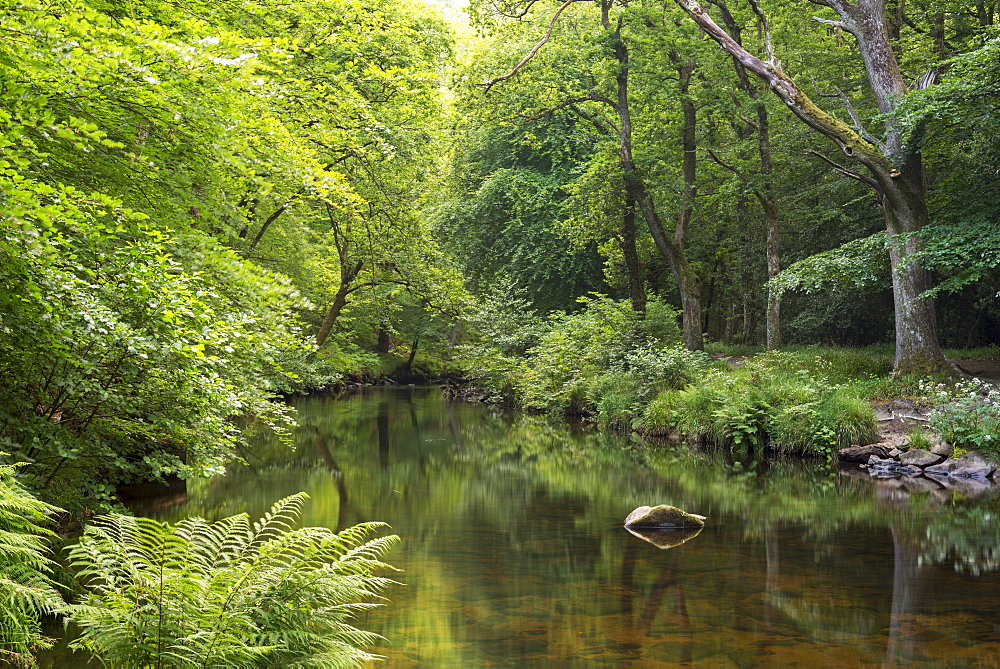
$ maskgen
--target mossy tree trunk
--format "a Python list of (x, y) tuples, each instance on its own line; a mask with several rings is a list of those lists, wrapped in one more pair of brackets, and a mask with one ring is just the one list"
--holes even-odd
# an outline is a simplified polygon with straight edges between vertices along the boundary
[(619, 245), (622, 251), (627, 272), (628, 287), (632, 308), (636, 313), (646, 315), (646, 295), (642, 272), (642, 267), (638, 254), (636, 239), (636, 225), (635, 218), (636, 202), (630, 197), (626, 196), (623, 217), (622, 235), (619, 240)]

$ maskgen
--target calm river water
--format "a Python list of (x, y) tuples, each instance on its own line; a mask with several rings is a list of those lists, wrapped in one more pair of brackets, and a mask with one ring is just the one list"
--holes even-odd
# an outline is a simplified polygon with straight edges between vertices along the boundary
[[(1000, 501), (991, 491), (970, 502), (962, 493), (914, 493), (894, 483), (879, 484), (797, 462), (775, 462), (766, 468), (747, 466), (677, 445), (658, 446), (471, 404), (446, 402), (432, 388), (372, 388), (336, 397), (320, 396), (295, 400), (300, 413), (295, 453), (265, 440), (248, 457), (251, 463), (215, 480), (192, 483), (185, 497), (160, 501), (144, 511), (166, 520), (194, 513), (214, 519), (244, 511), (260, 516), (276, 499), (303, 490), (311, 496), (303, 522), (339, 529), (366, 520), (386, 520), (403, 542), (386, 560), (401, 569), (386, 605), (368, 615), (359, 625), (384, 635), (385, 667), (533, 666), (543, 667), (1000, 666), (1000, 529), (995, 521)], [(709, 517), (704, 531), (681, 545), (665, 550), (629, 534), (620, 523), (635, 506), (668, 503)]]

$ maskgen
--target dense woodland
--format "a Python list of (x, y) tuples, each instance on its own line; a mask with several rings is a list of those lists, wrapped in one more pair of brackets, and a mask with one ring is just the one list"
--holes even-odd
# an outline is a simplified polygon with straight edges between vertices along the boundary
[[(279, 396), (353, 381), (470, 378), (483, 396), (543, 411), (589, 413), (607, 426), (708, 434), (718, 441), (824, 453), (872, 432), (869, 399), (899, 390), (918, 375), (956, 376), (942, 349), (995, 345), (1000, 329), (1000, 3), (953, 0), (705, 0), (475, 0), (465, 9), (400, 0), (188, 0), (23, 0), (0, 8), (0, 446), (5, 480), (79, 516), (114, 503), (118, 485), (153, 479), (214, 475), (241, 458), (246, 433), (288, 430), (294, 420)], [(869, 347), (820, 380), (792, 387), (784, 375), (802, 345)], [(719, 370), (711, 355), (734, 347), (767, 352), (734, 382), (695, 384)], [(849, 376), (869, 385), (842, 389)]]

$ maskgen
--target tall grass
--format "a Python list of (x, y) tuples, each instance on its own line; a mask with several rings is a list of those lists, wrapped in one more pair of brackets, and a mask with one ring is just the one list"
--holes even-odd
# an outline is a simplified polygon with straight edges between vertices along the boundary
[(716, 443), (738, 447), (768, 447), (780, 451), (829, 456), (834, 448), (875, 440), (876, 426), (873, 411), (864, 394), (847, 382), (853, 374), (870, 374), (885, 364), (884, 354), (867, 359), (851, 350), (809, 348), (782, 352), (768, 352), (749, 360), (741, 367), (704, 376), (683, 389), (663, 391), (649, 402), (639, 424), (643, 431), (653, 434), (675, 431), (687, 435), (700, 435)]

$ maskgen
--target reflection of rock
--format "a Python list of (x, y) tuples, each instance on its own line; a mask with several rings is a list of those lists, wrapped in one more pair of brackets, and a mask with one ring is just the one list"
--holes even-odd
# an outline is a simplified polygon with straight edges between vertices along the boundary
[(665, 529), (676, 528), (700, 528), (704, 526), (705, 517), (694, 514), (690, 514), (678, 508), (668, 505), (659, 505), (655, 507), (643, 506), (637, 508), (629, 514), (624, 523), (626, 527), (637, 528)]
[(977, 479), (971, 478), (963, 479), (951, 479), (951, 487), (968, 499), (976, 499), (985, 495), (993, 490), (993, 486), (983, 479)]
[(626, 526), (626, 530), (633, 535), (646, 541), (662, 549), (668, 549), (682, 544), (698, 535), (702, 531), (703, 527), (691, 527), (668, 529), (655, 529), (630, 527)]
[(906, 479), (903, 483), (903, 487), (910, 492), (915, 493), (932, 493), (942, 489), (941, 485), (935, 481), (921, 476)]

